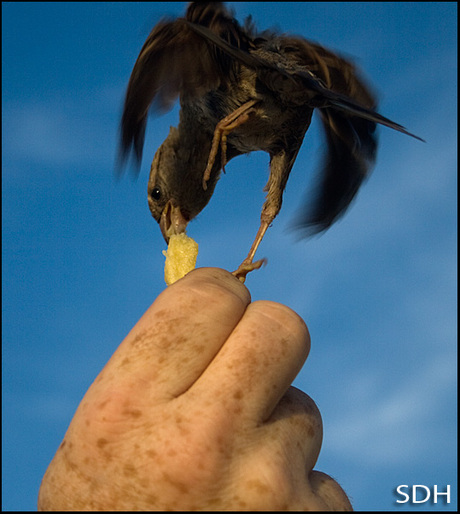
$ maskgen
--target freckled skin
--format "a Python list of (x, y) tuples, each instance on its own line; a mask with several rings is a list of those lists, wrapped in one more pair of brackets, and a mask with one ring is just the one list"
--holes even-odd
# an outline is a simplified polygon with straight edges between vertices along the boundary
[(121, 344), (85, 395), (43, 479), (39, 495), (38, 510), (251, 510), (351, 510), (351, 505), (339, 485), (327, 475), (313, 470), (320, 451), (322, 436), (321, 415), (312, 399), (290, 385), (307, 357), (310, 345), (308, 330), (299, 316), (283, 305), (263, 301), (251, 302), (249, 292), (241, 282), (223, 269), (198, 269), (165, 290), (146, 312)]

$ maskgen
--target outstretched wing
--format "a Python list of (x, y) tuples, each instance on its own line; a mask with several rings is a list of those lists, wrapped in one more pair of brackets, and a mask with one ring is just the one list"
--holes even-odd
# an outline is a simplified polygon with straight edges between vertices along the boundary
[(121, 123), (120, 158), (123, 163), (132, 151), (139, 165), (141, 160), (148, 112), (152, 105), (159, 109), (170, 109), (179, 94), (184, 99), (196, 97), (216, 88), (224, 81), (231, 80), (237, 63), (226, 54), (191, 29), (187, 22), (205, 26), (212, 32), (236, 48), (247, 45), (245, 35), (229, 12), (218, 2), (211, 3), (191, 2), (185, 17), (174, 20), (163, 20), (155, 26), (145, 42), (134, 66), (127, 89)]

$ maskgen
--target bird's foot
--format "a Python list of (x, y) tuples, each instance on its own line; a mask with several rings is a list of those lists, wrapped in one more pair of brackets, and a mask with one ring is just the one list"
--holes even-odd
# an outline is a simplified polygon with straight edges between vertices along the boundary
[(204, 190), (207, 190), (207, 183), (211, 175), (212, 170), (217, 154), (220, 145), (221, 148), (221, 168), (225, 171), (227, 143), (227, 136), (234, 130), (248, 121), (250, 114), (256, 110), (252, 107), (259, 101), (255, 100), (250, 100), (221, 120), (217, 125), (214, 134), (210, 153), (205, 171), (203, 175), (202, 184)]
[(249, 272), (259, 268), (267, 263), (267, 259), (263, 258), (255, 262), (253, 262), (246, 260), (242, 262), (238, 269), (231, 273), (243, 283), (245, 282), (246, 276)]
[(225, 172), (226, 157), (227, 141), (227, 136), (230, 132), (230, 130), (221, 127), (222, 120), (217, 126), (215, 130), (211, 149), (207, 164), (205, 171), (203, 175), (202, 184), (203, 189), (206, 190), (207, 188), (207, 183), (211, 175), (212, 170), (217, 154), (220, 144), (221, 148), (221, 169)]

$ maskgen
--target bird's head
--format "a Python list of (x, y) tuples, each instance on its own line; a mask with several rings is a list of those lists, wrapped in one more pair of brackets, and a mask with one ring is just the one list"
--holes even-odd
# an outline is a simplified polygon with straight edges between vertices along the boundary
[[(203, 187), (203, 176), (209, 152), (209, 144), (203, 146), (197, 143), (195, 137), (191, 138), (180, 137), (178, 128), (171, 127), (169, 134), (157, 151), (152, 162), (148, 186), (148, 201), (150, 210), (155, 220), (159, 223), (162, 234), (168, 244), (170, 235), (185, 232), (186, 226), (208, 203), (213, 193), (219, 174), (219, 170), (212, 172), (206, 191)], [(191, 139), (191, 146), (187, 145), (187, 139)], [(204, 140), (209, 141), (209, 135)]]

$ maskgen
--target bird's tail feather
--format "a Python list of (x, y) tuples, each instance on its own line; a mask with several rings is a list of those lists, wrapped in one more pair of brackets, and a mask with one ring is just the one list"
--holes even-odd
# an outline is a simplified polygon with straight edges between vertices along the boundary
[(401, 125), (381, 115), (371, 108), (366, 108), (345, 95), (333, 91), (323, 86), (317, 90), (326, 102), (332, 107), (354, 117), (361, 118), (379, 124), (383, 125), (412, 137), (420, 141), (425, 142), (422, 138), (408, 131)]

